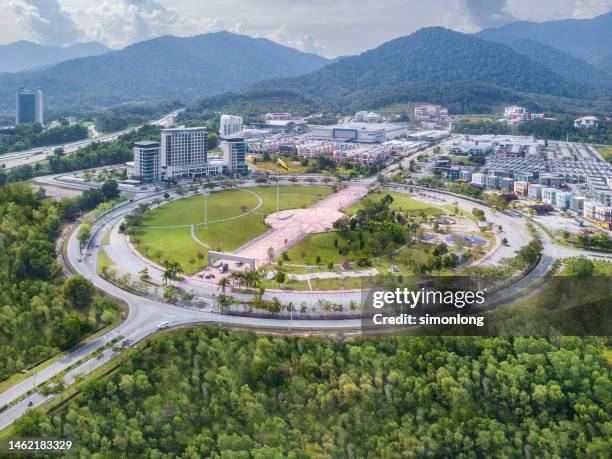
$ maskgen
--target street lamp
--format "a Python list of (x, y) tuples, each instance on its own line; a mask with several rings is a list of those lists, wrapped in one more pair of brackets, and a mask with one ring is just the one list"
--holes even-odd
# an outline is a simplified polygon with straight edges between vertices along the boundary
[(204, 208), (204, 226), (206, 229), (207, 225), (207, 200), (209, 193), (208, 189), (207, 191), (206, 189), (203, 193), (205, 203)]

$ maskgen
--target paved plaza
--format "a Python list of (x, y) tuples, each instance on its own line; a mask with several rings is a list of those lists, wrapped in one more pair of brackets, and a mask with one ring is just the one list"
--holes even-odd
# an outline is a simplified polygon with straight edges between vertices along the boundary
[(266, 217), (266, 223), (272, 227), (268, 231), (234, 252), (234, 254), (255, 259), (257, 268), (269, 262), (269, 253), (272, 248), (273, 257), (279, 256), (282, 252), (298, 242), (311, 233), (330, 231), (334, 222), (345, 215), (340, 210), (349, 207), (367, 194), (367, 187), (360, 185), (350, 185), (324, 199), (311, 208), (287, 210), (271, 214)]

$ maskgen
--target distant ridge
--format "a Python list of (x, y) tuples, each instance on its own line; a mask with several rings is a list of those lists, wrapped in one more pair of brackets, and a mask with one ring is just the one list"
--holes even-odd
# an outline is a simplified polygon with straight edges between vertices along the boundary
[(500, 27), (487, 29), (477, 33), (477, 37), (501, 43), (510, 43), (519, 39), (530, 39), (557, 49), (577, 58), (581, 59), (612, 74), (612, 11), (591, 19), (569, 19), (537, 23), (521, 21), (508, 24)]
[(0, 111), (12, 108), (14, 88), (22, 86), (44, 89), (47, 106), (59, 110), (98, 108), (129, 102), (172, 100), (188, 101), (201, 96), (231, 90), (236, 90), (270, 77), (286, 77), (300, 75), (319, 69), (328, 63), (327, 59), (317, 55), (305, 53), (262, 38), (253, 38), (228, 32), (219, 32), (190, 37), (165, 36), (137, 43), (120, 50), (100, 55), (69, 60), (41, 70), (0, 75)]
[(10, 44), (0, 45), (0, 73), (7, 72), (17, 72), (40, 68), (55, 64), (71, 59), (82, 57), (93, 56), (106, 53), (112, 50), (102, 44), (97, 42), (79, 43), (64, 47), (37, 44), (37, 43), (22, 40)]
[[(191, 105), (192, 110), (213, 110), (226, 106), (239, 108), (244, 105), (249, 107), (275, 99), (286, 108), (299, 107), (302, 101), (307, 109), (338, 110), (343, 109), (374, 108), (380, 104), (410, 101), (429, 101), (447, 104), (456, 112), (477, 112), (502, 103), (531, 99), (543, 100), (550, 97), (586, 99), (602, 95), (601, 90), (585, 81), (578, 83), (552, 71), (549, 67), (550, 62), (541, 63), (507, 46), (439, 27), (423, 28), (410, 35), (392, 40), (359, 55), (346, 57), (330, 64), (317, 71), (302, 76), (262, 82), (238, 94), (228, 94), (204, 99)], [(569, 57), (574, 65), (577, 59)]]

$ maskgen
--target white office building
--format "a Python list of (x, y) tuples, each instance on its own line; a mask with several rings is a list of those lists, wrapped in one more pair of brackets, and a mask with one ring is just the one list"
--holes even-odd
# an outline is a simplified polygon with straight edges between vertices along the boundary
[(544, 185), (536, 184), (530, 184), (529, 187), (528, 193), (528, 197), (533, 200), (542, 200), (543, 196), (543, 190), (545, 189)]
[(134, 155), (134, 162), (133, 177), (143, 182), (156, 182), (161, 180), (160, 155), (160, 143), (155, 141), (139, 141), (134, 143), (133, 151)]
[(582, 214), (584, 209), (584, 205), (586, 201), (586, 198), (582, 196), (573, 196), (570, 200), (570, 208), (571, 210), (576, 212)]
[(243, 131), (243, 117), (231, 115), (223, 114), (220, 116), (219, 131), (221, 137), (226, 137), (239, 132)]
[(599, 126), (599, 121), (597, 117), (591, 116), (584, 116), (574, 120), (574, 127), (578, 128), (593, 129), (597, 129)]
[(220, 147), (223, 153), (223, 162), (227, 169), (228, 170), (233, 172), (238, 171), (238, 172), (247, 170), (246, 161), (246, 156), (247, 146), (243, 137), (235, 136), (231, 136), (224, 139), (220, 142)]
[(382, 121), (382, 116), (374, 112), (361, 111), (357, 112), (356, 112), (353, 118), (355, 122), (378, 123)]
[(194, 127), (190, 128), (183, 128), (163, 129), (161, 132), (161, 159), (160, 164), (162, 175), (167, 179), (199, 177), (217, 173), (217, 168), (211, 166), (208, 162), (206, 145), (207, 131), (205, 127)]

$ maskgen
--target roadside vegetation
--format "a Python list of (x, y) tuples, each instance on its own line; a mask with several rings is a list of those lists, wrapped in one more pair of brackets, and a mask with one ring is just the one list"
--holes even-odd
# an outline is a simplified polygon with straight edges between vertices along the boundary
[(116, 198), (116, 187), (107, 187), (107, 196), (99, 189), (87, 190), (79, 198), (63, 199), (58, 201), (46, 199), (43, 191), (35, 192), (25, 184), (11, 184), (0, 188), (0, 294), (0, 303), (2, 310), (0, 317), (0, 379), (4, 379), (65, 349), (69, 349), (89, 334), (115, 320), (119, 314), (119, 305), (97, 294), (92, 283), (80, 276), (63, 277), (61, 267), (58, 263), (55, 244), (64, 223), (72, 221), (80, 212), (92, 209), (105, 200)]
[(94, 143), (71, 154), (65, 154), (61, 148), (55, 153), (47, 157), (45, 161), (18, 166), (8, 170), (0, 169), (0, 185), (29, 179), (38, 176), (74, 171), (115, 164), (122, 164), (133, 159), (132, 145), (134, 141), (159, 138), (159, 126), (146, 125), (133, 134), (126, 135), (115, 141)]
[(51, 146), (84, 139), (88, 137), (88, 128), (82, 124), (64, 125), (44, 130), (38, 122), (32, 124), (20, 124), (10, 128), (0, 129), (0, 154), (16, 151), (20, 151), (43, 146)]

